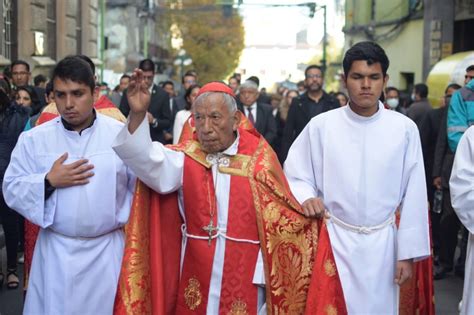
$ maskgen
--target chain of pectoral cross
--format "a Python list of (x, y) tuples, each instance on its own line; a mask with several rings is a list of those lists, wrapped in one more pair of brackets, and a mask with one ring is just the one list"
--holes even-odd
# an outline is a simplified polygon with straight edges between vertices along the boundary
[[(216, 221), (216, 225), (214, 225), (213, 218), (214, 220), (214, 215), (217, 208), (217, 197), (216, 193), (217, 189), (217, 180), (218, 174), (216, 173), (216, 178), (214, 188), (214, 198), (211, 198), (211, 192), (210, 185), (209, 172), (206, 173), (206, 178), (208, 194), (208, 199), (210, 207), (210, 212), (209, 210), (210, 217), (210, 221), (208, 225), (201, 228), (208, 233), (208, 245), (210, 248), (213, 234), (219, 230), (219, 229)], [(217, 164), (217, 168), (216, 172), (219, 172), (218, 171), (218, 166)], [(212, 175), (212, 168), (211, 166), (211, 172), (210, 172)]]

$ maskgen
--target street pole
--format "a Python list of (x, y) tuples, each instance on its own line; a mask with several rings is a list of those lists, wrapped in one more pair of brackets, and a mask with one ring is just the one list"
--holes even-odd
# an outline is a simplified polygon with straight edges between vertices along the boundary
[(324, 30), (323, 37), (323, 54), (321, 62), (323, 70), (324, 73), (326, 71), (327, 63), (327, 44), (328, 46), (327, 39), (327, 10), (326, 5), (322, 5), (321, 7), (323, 10), (323, 16), (324, 14), (323, 23), (324, 23), (323, 30)]
[(148, 39), (149, 35), (148, 20), (148, 14), (145, 20), (144, 29), (144, 48), (143, 46), (144, 51), (143, 54), (145, 59), (148, 58)]

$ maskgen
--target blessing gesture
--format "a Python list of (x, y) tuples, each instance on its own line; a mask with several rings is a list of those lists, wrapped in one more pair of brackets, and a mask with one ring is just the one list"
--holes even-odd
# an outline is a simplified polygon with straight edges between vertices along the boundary
[(129, 85), (127, 91), (127, 98), (129, 105), (130, 109), (129, 118), (129, 123), (128, 128), (130, 133), (133, 133), (138, 127), (145, 117), (149, 106), (150, 100), (150, 93), (144, 81), (143, 76), (143, 71), (139, 69), (135, 69), (131, 77)]

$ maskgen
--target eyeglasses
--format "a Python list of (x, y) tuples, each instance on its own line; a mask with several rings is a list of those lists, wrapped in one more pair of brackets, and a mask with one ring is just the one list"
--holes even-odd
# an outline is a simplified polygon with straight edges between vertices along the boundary
[(188, 84), (195, 84), (196, 81), (194, 80), (185, 80), (184, 82)]
[(24, 76), (29, 74), (29, 72), (23, 71), (21, 72), (12, 72), (12, 76)]
[(305, 78), (310, 79), (315, 78), (319, 79), (322, 78), (322, 75), (318, 74), (309, 74), (305, 76), (307, 77)]
[(465, 75), (465, 79), (469, 79), (470, 80), (474, 79), (474, 76), (469, 75)]
[(445, 99), (449, 99), (453, 96), (451, 95), (445, 95), (444, 97)]

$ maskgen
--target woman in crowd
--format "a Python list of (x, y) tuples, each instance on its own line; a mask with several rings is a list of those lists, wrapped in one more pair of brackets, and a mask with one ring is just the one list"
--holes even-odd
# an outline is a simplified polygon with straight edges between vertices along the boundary
[(16, 99), (16, 103), (21, 106), (26, 107), (29, 112), (30, 116), (34, 116), (40, 112), (42, 108), (41, 103), (37, 94), (33, 87), (29, 86), (21, 86), (17, 88)]
[(200, 89), (200, 85), (192, 85), (186, 90), (185, 97), (186, 103), (185, 108), (177, 113), (175, 119), (173, 129), (173, 144), (177, 144), (181, 135), (182, 130), (185, 123), (191, 115), (192, 105)]
[[(8, 207), (4, 201), (3, 194), (1, 190), (4, 173), (9, 163), (11, 154), (20, 134), (23, 130), (28, 119), (28, 112), (25, 108), (11, 102), (7, 94), (9, 89), (8, 82), (4, 80), (0, 80), (0, 193), (0, 214), (5, 236), (7, 256), (7, 264), (6, 281), (8, 289), (16, 289), (19, 285), (19, 280), (17, 272), (17, 251), (20, 234), (19, 227), (19, 215)], [(0, 263), (0, 288), (3, 284), (5, 277)]]

